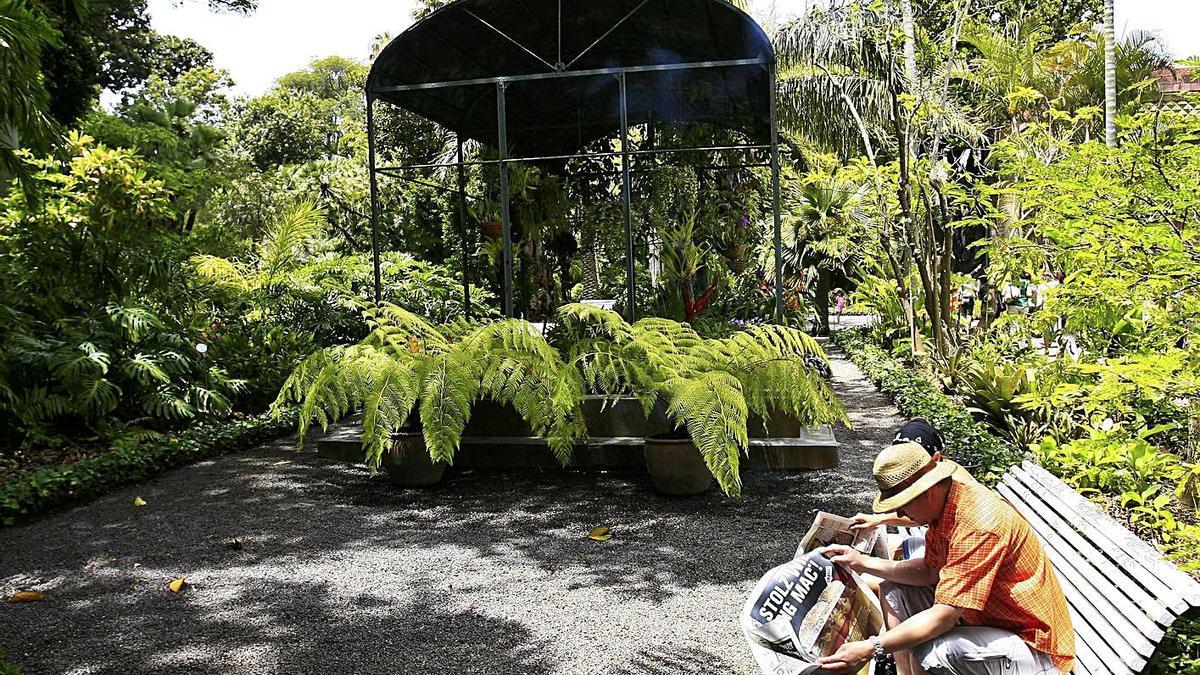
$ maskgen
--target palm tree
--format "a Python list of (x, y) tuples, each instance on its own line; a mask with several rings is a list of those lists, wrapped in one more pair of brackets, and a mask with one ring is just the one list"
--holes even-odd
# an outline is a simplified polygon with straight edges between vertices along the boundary
[(1117, 139), (1115, 120), (1117, 107), (1116, 62), (1114, 0), (1105, 0), (1104, 13), (1105, 105), (1105, 133), (1106, 145), (1111, 148), (1116, 147)]
[(847, 268), (856, 256), (867, 225), (867, 217), (862, 202), (865, 192), (861, 185), (835, 177), (823, 177), (797, 184), (789, 184), (787, 192), (788, 215), (784, 233), (784, 269), (794, 276), (806, 275), (811, 270), (815, 271), (814, 303), (817, 323), (815, 334), (827, 335), (829, 331), (829, 299), (834, 271)]
[(1030, 20), (1010, 22), (1001, 28), (983, 24), (974, 24), (967, 27), (961, 41), (975, 52), (965, 70), (957, 74), (961, 81), (968, 85), (976, 109), (997, 139), (1018, 134), (1031, 115), (1031, 109), (1045, 101), (1051, 85), (1051, 61), (1043, 51), (1050, 40), (1049, 33), (1041, 26)]
[(888, 30), (886, 18), (880, 13), (835, 4), (828, 8), (815, 7), (805, 16), (779, 28), (773, 38), (779, 70), (778, 92), (780, 124), (786, 134), (804, 140), (820, 149), (836, 151), (844, 157), (862, 153), (874, 164), (879, 139), (886, 136), (891, 113), (891, 91), (899, 82), (896, 65), (886, 44), (878, 38)]

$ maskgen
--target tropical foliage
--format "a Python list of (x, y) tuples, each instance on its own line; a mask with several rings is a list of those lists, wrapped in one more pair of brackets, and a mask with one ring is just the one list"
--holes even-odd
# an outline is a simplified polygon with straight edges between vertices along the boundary
[(321, 349), (303, 361), (285, 383), (274, 407), (278, 414), (298, 404), (301, 436), (313, 420), (323, 427), (352, 413), (362, 413), (364, 459), (377, 468), (396, 431), (416, 425), (422, 430), (432, 460), (452, 462), (476, 402), (485, 399), (512, 406), (538, 437), (543, 437), (563, 465), (569, 464), (574, 444), (587, 434), (580, 407), (585, 393), (612, 397), (636, 395), (648, 413), (661, 401), (669, 417), (686, 430), (725, 492), (734, 495), (740, 493), (739, 456), (748, 450), (747, 417), (752, 412), (764, 417), (777, 410), (809, 426), (844, 419), (844, 413), (828, 384), (805, 360), (825, 357), (817, 342), (800, 331), (780, 326), (755, 326), (723, 338), (704, 339), (687, 324), (653, 317), (629, 325), (618, 313), (583, 304), (567, 304), (559, 310), (560, 330), (553, 347), (531, 323), (513, 319), (479, 323), (455, 322), (438, 326), (394, 305), (385, 303), (364, 312), (372, 332), (358, 344)]

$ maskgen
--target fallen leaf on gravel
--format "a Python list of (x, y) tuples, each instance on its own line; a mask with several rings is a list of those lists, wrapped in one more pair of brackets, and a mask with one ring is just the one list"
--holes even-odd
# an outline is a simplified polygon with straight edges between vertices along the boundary
[(587, 538), (597, 541), (606, 541), (612, 537), (610, 528), (606, 526), (598, 526), (589, 532)]
[(169, 584), (169, 588), (172, 592), (177, 593), (181, 592), (186, 582), (184, 577), (181, 577), (174, 580)]
[(133, 506), (138, 507), (144, 506), (148, 503), (143, 500), (140, 496), (133, 498)]
[(133, 566), (134, 569), (141, 567), (141, 563), (134, 563)]
[(239, 539), (235, 538), (224, 540), (223, 544), (225, 547), (234, 550), (241, 550), (245, 548), (244, 542)]
[(38, 602), (44, 600), (44, 594), (40, 592), (27, 590), (25, 591), (20, 591), (12, 595), (9, 601), (12, 603), (17, 603)]

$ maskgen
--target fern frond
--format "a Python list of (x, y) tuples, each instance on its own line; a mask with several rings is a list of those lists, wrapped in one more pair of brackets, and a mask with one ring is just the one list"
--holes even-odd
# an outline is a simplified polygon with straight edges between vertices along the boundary
[(559, 322), (569, 333), (580, 336), (587, 335), (594, 337), (603, 337), (614, 340), (619, 340), (628, 330), (628, 325), (618, 312), (584, 303), (569, 303), (560, 307), (557, 312)]
[(409, 363), (395, 360), (380, 352), (375, 352), (364, 364), (367, 377), (367, 388), (362, 399), (363, 415), (363, 446), (367, 465), (375, 469), (379, 466), (384, 450), (389, 447), (394, 433), (404, 426), (420, 391), (421, 373)]
[(433, 461), (443, 461), (451, 464), (461, 442), (462, 434), (471, 413), (471, 407), (479, 393), (479, 366), (463, 351), (456, 350), (433, 356), (421, 393), (420, 413), (425, 441)]
[(421, 317), (394, 304), (384, 302), (364, 308), (363, 316), (372, 331), (364, 343), (385, 347), (400, 359), (422, 352), (431, 354), (445, 351), (449, 346), (450, 342), (440, 330)]
[(739, 456), (748, 447), (747, 422), (747, 407), (739, 380), (726, 372), (712, 371), (689, 378), (681, 378), (664, 383), (664, 388), (668, 393), (668, 414), (680, 425), (686, 425), (689, 434), (704, 458), (706, 464), (724, 492), (731, 496), (739, 496), (741, 489), (739, 470)]

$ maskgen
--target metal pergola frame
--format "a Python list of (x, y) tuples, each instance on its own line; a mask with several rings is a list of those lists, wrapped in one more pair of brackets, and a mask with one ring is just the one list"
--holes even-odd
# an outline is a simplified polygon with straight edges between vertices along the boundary
[[(457, 169), (457, 223), (463, 249), (463, 290), (465, 311), (470, 314), (470, 279), (468, 271), (469, 252), (466, 231), (466, 166), (499, 165), (503, 252), (502, 300), (504, 316), (513, 317), (513, 260), (508, 165), (517, 162), (581, 159), (591, 157), (621, 157), (622, 191), (626, 261), (626, 312), (628, 320), (636, 319), (634, 239), (632, 230), (631, 159), (635, 157), (654, 157), (684, 152), (714, 153), (731, 150), (770, 150), (775, 276), (774, 300), (776, 321), (782, 320), (783, 308), (782, 277), (782, 242), (780, 200), (780, 169), (776, 99), (776, 67), (773, 57), (764, 55), (757, 58), (626, 66), (572, 71), (560, 62), (552, 72), (373, 87), (370, 77), (366, 88), (366, 109), (371, 210), (371, 236), (374, 272), (374, 295), (377, 302), (381, 299), (381, 261), (379, 245), (379, 176), (390, 176), (427, 184), (403, 175), (412, 170), (452, 168)], [(770, 143), (629, 150), (626, 80), (628, 74), (743, 67), (758, 66), (768, 71)], [(457, 136), (457, 161), (389, 166), (376, 166), (374, 108), (376, 100), (385, 93), (481, 85), (493, 85), (496, 91), (498, 159), (464, 160), (462, 135)], [(617, 78), (618, 86), (621, 150), (616, 152), (584, 152), (526, 157), (509, 157), (505, 91), (510, 84), (540, 80), (606, 76)], [(517, 42), (491, 25), (486, 25), (519, 46)], [(757, 163), (740, 166), (763, 166)]]

